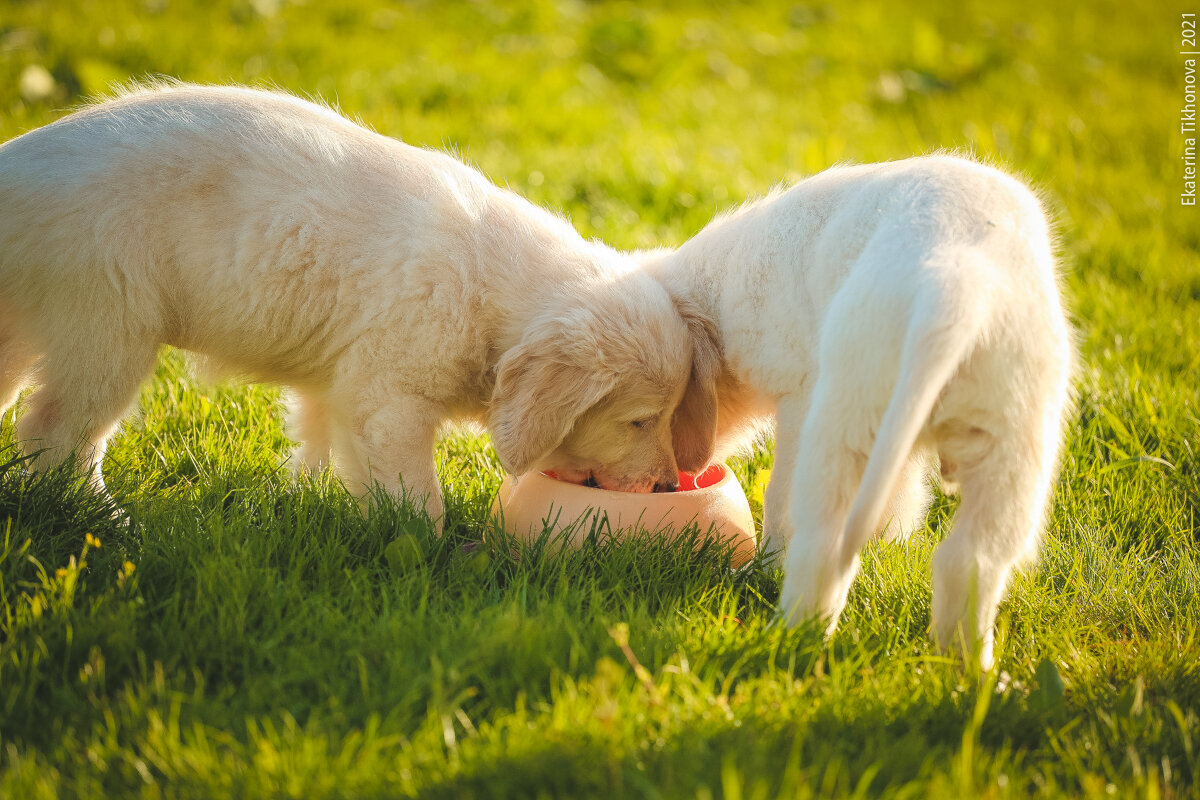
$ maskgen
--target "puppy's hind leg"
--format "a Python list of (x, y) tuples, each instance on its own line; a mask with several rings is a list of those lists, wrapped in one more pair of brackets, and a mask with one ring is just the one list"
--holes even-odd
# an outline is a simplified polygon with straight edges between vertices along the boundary
[(935, 552), (933, 562), (933, 594), (931, 625), (935, 641), (943, 648), (959, 645), (968, 657), (977, 657), (982, 669), (990, 669), (993, 663), (993, 624), (1012, 570), (1022, 559), (1035, 551), (1041, 530), (1055, 462), (1056, 443), (1030, 448), (1026, 430), (999, 437), (976, 429), (943, 445), (951, 458), (957, 459), (961, 498), (951, 532)]
[(116, 326), (110, 318), (96, 316), (88, 320), (63, 322), (44, 349), (39, 377), (43, 385), (31, 396), (29, 409), (17, 423), (18, 440), (27, 453), (40, 452), (33, 465), (43, 468), (75, 454), (96, 485), (103, 488), (99, 465), (104, 455), (108, 440), (122, 417), (135, 402), (139, 386), (152, 370), (157, 352), (157, 340), (152, 336), (135, 334)]
[(933, 496), (930, 484), (929, 458), (925, 453), (917, 451), (907, 460), (897, 480), (897, 486), (886, 509), (877, 535), (885, 541), (906, 540), (914, 531), (923, 527)]

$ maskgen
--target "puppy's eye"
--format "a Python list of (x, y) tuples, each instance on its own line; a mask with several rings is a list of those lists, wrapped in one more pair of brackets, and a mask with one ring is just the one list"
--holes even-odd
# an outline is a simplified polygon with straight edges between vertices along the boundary
[(633, 428), (638, 429), (650, 428), (654, 423), (654, 419), (643, 419), (633, 421), (630, 423)]

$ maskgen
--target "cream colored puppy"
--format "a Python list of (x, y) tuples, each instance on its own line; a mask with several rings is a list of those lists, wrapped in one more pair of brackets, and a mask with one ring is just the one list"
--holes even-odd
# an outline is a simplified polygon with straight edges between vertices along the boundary
[(583, 239), (566, 222), (485, 180), (480, 174), (444, 154), (418, 149), (361, 128), (327, 108), (282, 93), (176, 84), (130, 90), (0, 146), (0, 410), (9, 407), (26, 384), (41, 384), (18, 424), (18, 438), (46, 464), (76, 450), (89, 468), (101, 460), (107, 440), (153, 367), (160, 343), (193, 351), (252, 379), (276, 382), (295, 390), (300, 463), (316, 467), (330, 460), (360, 489), (373, 482), (425, 501), (433, 518), (443, 513), (433, 456), (435, 433), (447, 418), (485, 419), (504, 468), (518, 474), (539, 466), (627, 492), (672, 487), (677, 480), (669, 420), (690, 375), (693, 335), (662, 286), (625, 256)]
[(786, 548), (782, 611), (792, 623), (818, 615), (834, 630), (859, 564), (859, 551), (874, 533), (900, 537), (923, 524), (930, 498), (929, 473), (936, 470), (949, 489), (958, 486), (962, 497), (953, 529), (934, 555), (932, 629), (943, 645), (959, 640), (991, 666), (993, 620), (1013, 566), (1036, 549), (1056, 468), (1070, 385), (1073, 346), (1058, 287), (1048, 228), (1037, 199), (1013, 178), (970, 161), (938, 155), (885, 164), (835, 168), (718, 219), (675, 252), (650, 254), (645, 260), (667, 288), (715, 322), (724, 361), (722, 373), (710, 375), (720, 405), (698, 410), (688, 404), (706, 393), (694, 390), (678, 413), (680, 449), (701, 452), (715, 439), (718, 455), (742, 442), (773, 413), (777, 415), (775, 465), (765, 501), (765, 547)]

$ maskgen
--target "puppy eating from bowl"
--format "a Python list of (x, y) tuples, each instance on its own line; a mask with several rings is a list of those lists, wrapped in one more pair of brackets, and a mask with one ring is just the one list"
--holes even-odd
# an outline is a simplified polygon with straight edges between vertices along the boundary
[(723, 363), (712, 381), (718, 400), (715, 418), (680, 407), (676, 437), (693, 443), (714, 438), (720, 459), (776, 416), (775, 465), (764, 501), (764, 549), (786, 549), (780, 611), (792, 623), (817, 616), (833, 632), (860, 563), (859, 552), (871, 536), (903, 537), (922, 525), (930, 502), (930, 476), (962, 494), (954, 526), (933, 557), (932, 633), (942, 645), (960, 644), (986, 669), (993, 663), (993, 622), (1013, 567), (1036, 551), (1053, 482), (1070, 395), (1073, 345), (1058, 286), (1048, 226), (1037, 199), (1021, 183), (994, 169), (951, 156), (933, 156), (883, 164), (834, 168), (719, 218), (676, 251), (644, 254), (644, 262), (671, 293), (714, 326)]
[(23, 387), (38, 385), (17, 425), (18, 440), (40, 467), (76, 455), (98, 484), (104, 447), (167, 343), (240, 375), (289, 387), (295, 399), (296, 465), (315, 469), (331, 462), (357, 492), (374, 483), (421, 503), (435, 520), (443, 511), (433, 454), (435, 436), (445, 421), (463, 417), (487, 423), (503, 468), (514, 474), (548, 468), (626, 492), (672, 486), (680, 468), (671, 445), (671, 420), (696, 360), (713, 359), (661, 285), (624, 255), (582, 238), (566, 222), (487, 181), (481, 174), (450, 157), (370, 132), (328, 108), (281, 93), (231, 87), (161, 84), (134, 88), (0, 145), (0, 410), (12, 406)]

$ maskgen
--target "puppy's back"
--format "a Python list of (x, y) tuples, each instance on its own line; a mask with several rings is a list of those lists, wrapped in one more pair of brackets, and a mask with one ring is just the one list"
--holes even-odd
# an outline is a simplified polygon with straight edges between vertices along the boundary
[[(234, 360), (246, 361), (285, 346), (271, 337), (296, 338), (316, 329), (353, 325), (370, 299), (396, 291), (396, 266), (418, 253), (435, 230), (460, 237), (471, 219), (470, 205), (490, 191), (479, 174), (444, 155), (414, 148), (364, 129), (328, 108), (281, 93), (238, 88), (173, 85), (132, 90), (0, 145), (0, 313), (25, 319), (21, 327), (35, 339), (74, 315), (123, 313), (160, 341), (191, 349), (231, 349)], [(332, 292), (335, 285), (355, 291)]]

